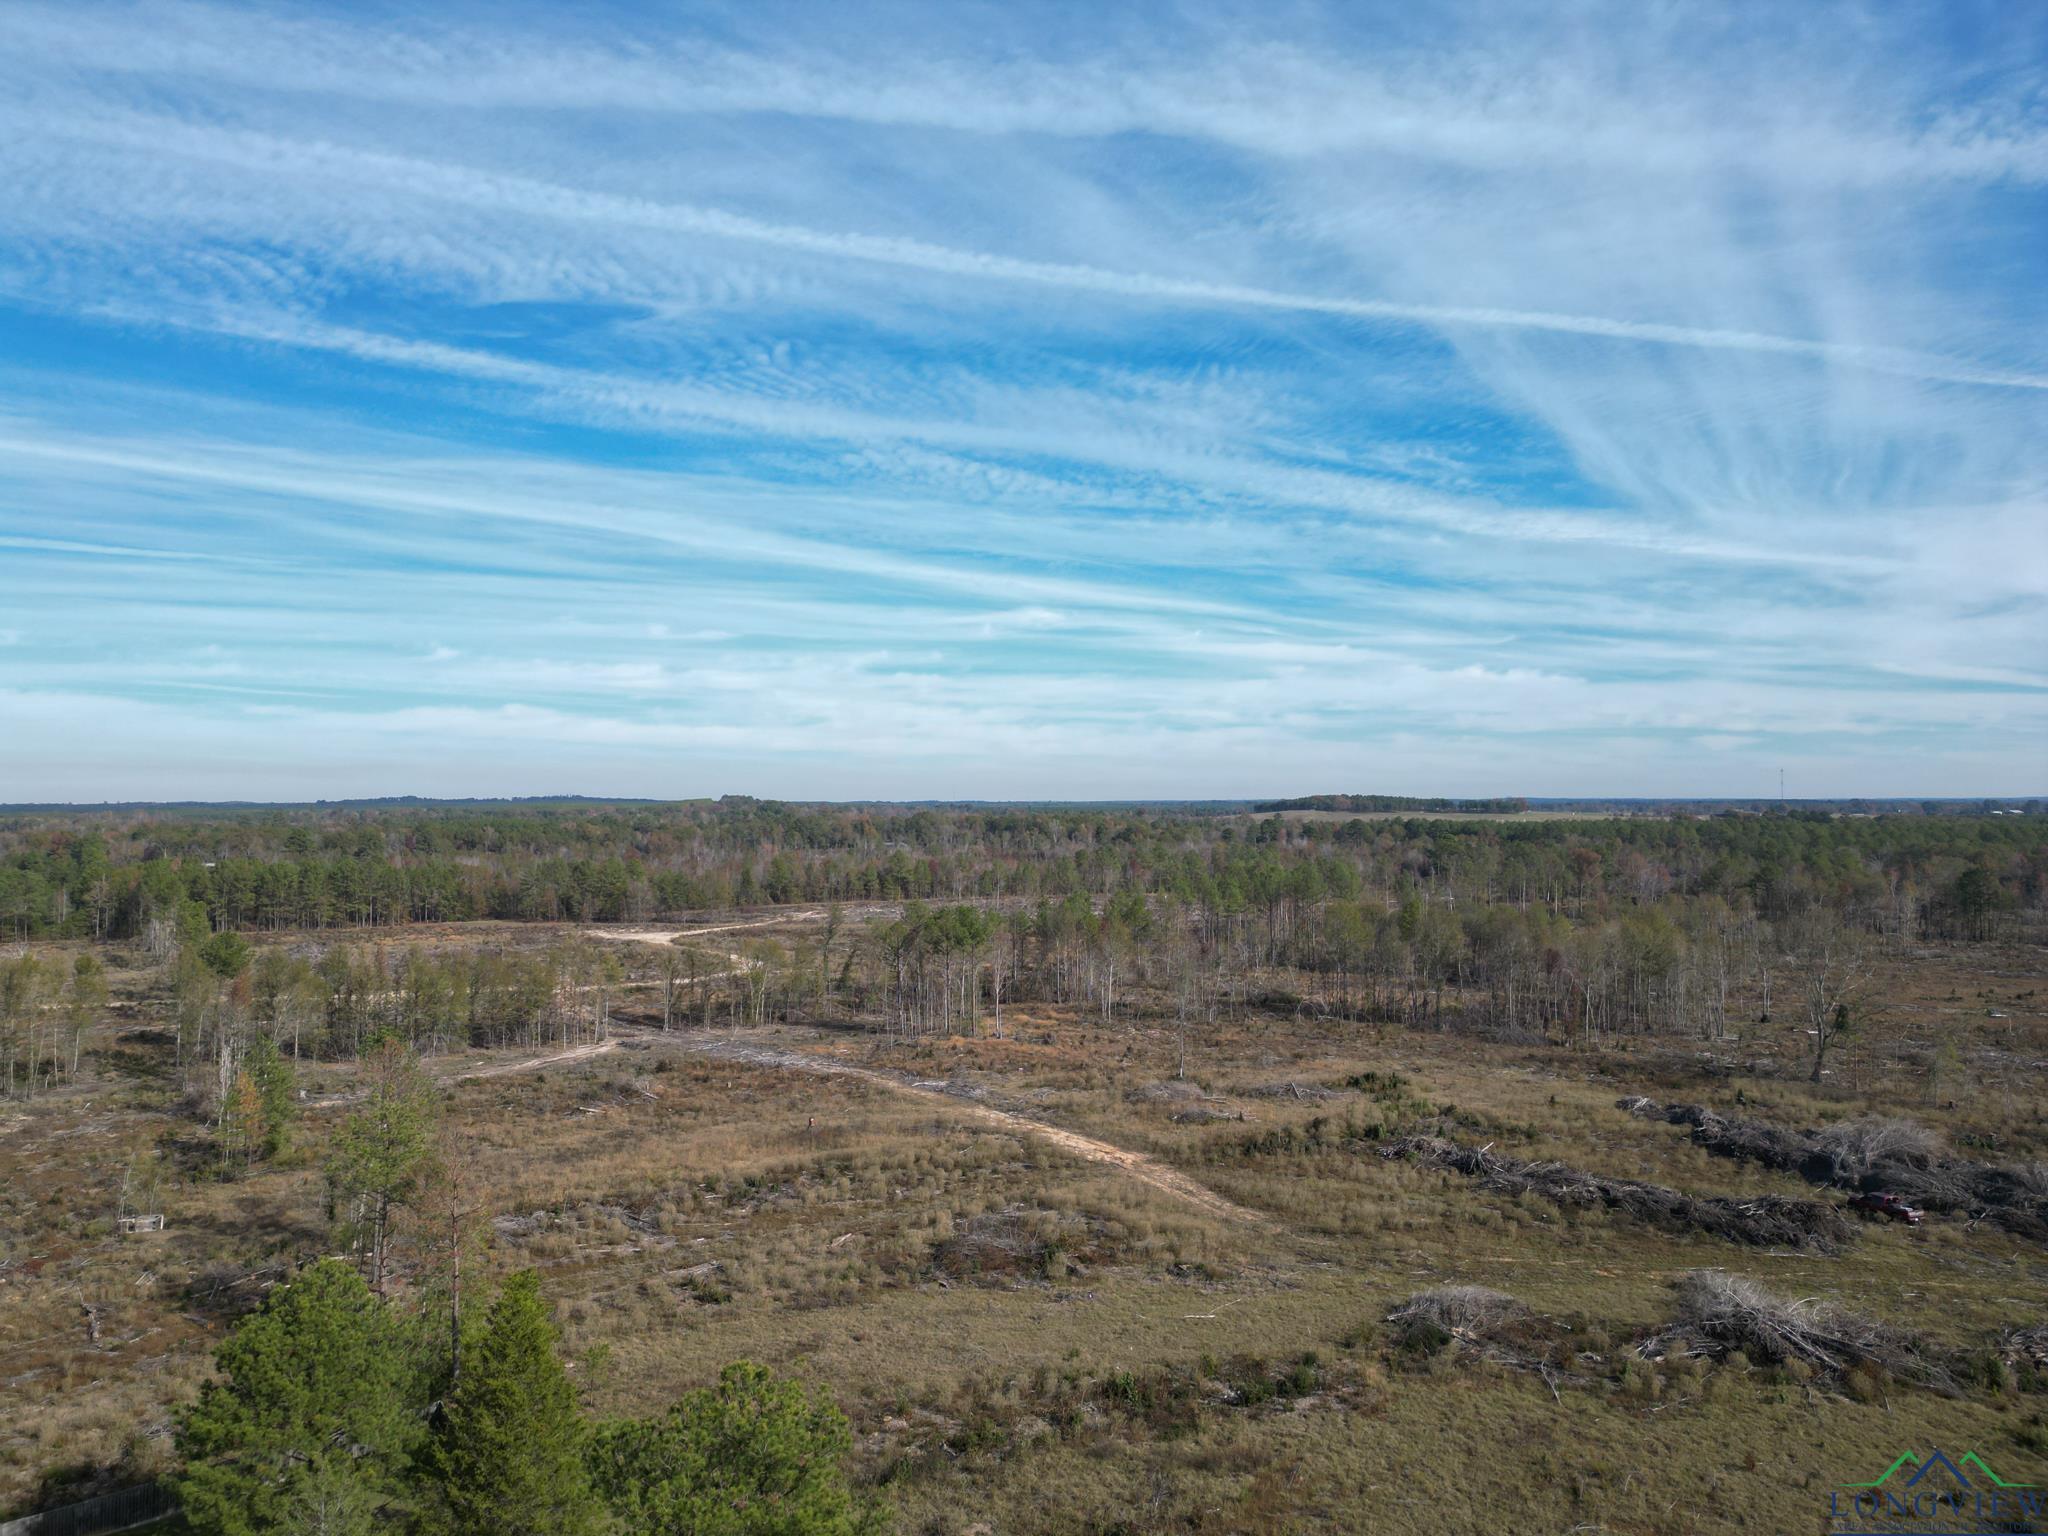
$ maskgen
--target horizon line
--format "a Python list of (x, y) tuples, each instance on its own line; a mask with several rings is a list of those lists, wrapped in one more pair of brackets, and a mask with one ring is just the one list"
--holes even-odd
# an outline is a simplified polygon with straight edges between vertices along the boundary
[(312, 799), (130, 799), (0, 802), (0, 814), (134, 810), (242, 809), (308, 809), (410, 805), (423, 806), (582, 804), (588, 805), (679, 806), (742, 800), (796, 806), (1025, 807), (1122, 806), (1255, 807), (1272, 803), (1343, 797), (1450, 802), (1454, 806), (1473, 802), (1519, 800), (1531, 806), (1697, 804), (1815, 806), (1845, 804), (1971, 804), (1987, 802), (2048, 801), (2048, 790), (2010, 793), (1926, 794), (1909, 793), (1784, 796), (1773, 794), (1601, 794), (1415, 794), (1387, 791), (1321, 791), (1295, 795), (1133, 795), (1086, 797), (919, 796), (902, 798), (771, 795), (739, 791), (675, 796), (601, 795), (578, 792), (495, 795), (372, 794)]

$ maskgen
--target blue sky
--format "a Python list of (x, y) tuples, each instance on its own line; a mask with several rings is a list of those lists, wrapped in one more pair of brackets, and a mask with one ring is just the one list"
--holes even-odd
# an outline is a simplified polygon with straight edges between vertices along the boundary
[(1910, 794), (2041, 793), (2048, 754), (2048, 9), (2028, 5), (874, 6), (136, 6), (8, 0), (0, 24), (0, 800), (524, 793), (1039, 798), (1306, 793), (1765, 794)]

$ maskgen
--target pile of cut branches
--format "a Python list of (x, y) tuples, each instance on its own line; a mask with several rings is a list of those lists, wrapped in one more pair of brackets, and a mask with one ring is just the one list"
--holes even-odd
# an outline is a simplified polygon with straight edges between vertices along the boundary
[(1412, 1355), (1431, 1355), (1453, 1351), (1540, 1376), (1555, 1394), (1559, 1382), (1584, 1380), (1557, 1362), (1569, 1359), (1562, 1330), (1550, 1319), (1539, 1317), (1516, 1298), (1480, 1285), (1446, 1285), (1419, 1292), (1386, 1314), (1390, 1341), (1397, 1351)]
[(1396, 1343), (1428, 1336), (1432, 1331), (1453, 1338), (1485, 1343), (1496, 1339), (1508, 1324), (1518, 1323), (1529, 1315), (1529, 1309), (1517, 1299), (1501, 1292), (1477, 1285), (1445, 1285), (1417, 1293), (1386, 1314)]
[(1150, 1081), (1127, 1090), (1126, 1097), (1134, 1103), (1190, 1103), (1209, 1097), (1197, 1082), (1185, 1079)]
[(1796, 1248), (1832, 1254), (1853, 1239), (1856, 1229), (1838, 1210), (1821, 1202), (1781, 1196), (1739, 1198), (1698, 1196), (1647, 1182), (1598, 1175), (1557, 1162), (1525, 1162), (1496, 1156), (1487, 1148), (1471, 1148), (1434, 1136), (1409, 1136), (1388, 1144), (1382, 1156), (1406, 1157), (1479, 1179), (1486, 1189), (1512, 1196), (1531, 1191), (1564, 1207), (1605, 1207), (1663, 1227), (1698, 1229), (1746, 1246)]
[(1820, 1376), (1834, 1381), (1859, 1368), (1875, 1368), (1897, 1378), (1951, 1393), (1957, 1390), (1952, 1375), (1911, 1336), (1813, 1297), (1789, 1301), (1774, 1295), (1752, 1281), (1713, 1270), (1691, 1271), (1678, 1280), (1676, 1316), (1671, 1324), (1640, 1343), (1637, 1352), (1647, 1359), (1686, 1354), (1719, 1360), (1738, 1352), (1752, 1361), (1769, 1364), (1802, 1363)]
[(2048, 1165), (2037, 1163), (1993, 1165), (1945, 1156), (1934, 1133), (1909, 1120), (1873, 1117), (1839, 1123), (1821, 1130), (1793, 1130), (1752, 1119), (1733, 1119), (1698, 1104), (1663, 1103), (1631, 1096), (1616, 1105), (1634, 1115), (1691, 1127), (1693, 1141), (1712, 1154), (1751, 1162), (1851, 1191), (1889, 1191), (1931, 1211), (1963, 1214), (2037, 1241), (2048, 1241)]
[(1098, 1218), (1013, 1204), (1001, 1210), (981, 1213), (956, 1222), (951, 1233), (930, 1245), (929, 1262), (933, 1276), (943, 1281), (966, 1280), (988, 1283), (1057, 1278), (1068, 1273), (1074, 1265), (1106, 1262), (1115, 1257), (1115, 1246)]
[(1305, 1101), (1323, 1101), (1335, 1097), (1335, 1091), (1323, 1085), (1288, 1080), (1250, 1087), (1240, 1090), (1246, 1096)]
[(2001, 1331), (1999, 1339), (1999, 1355), (2009, 1368), (2026, 1371), (2036, 1376), (2048, 1377), (2048, 1323), (2024, 1327), (2009, 1327)]

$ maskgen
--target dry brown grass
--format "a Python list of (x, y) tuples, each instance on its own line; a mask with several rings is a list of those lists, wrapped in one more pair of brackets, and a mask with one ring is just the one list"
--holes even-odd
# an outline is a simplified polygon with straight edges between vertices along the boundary
[[(487, 1268), (540, 1267), (589, 1401), (606, 1411), (652, 1409), (744, 1356), (827, 1383), (856, 1421), (860, 1474), (879, 1481), (907, 1532), (1199, 1531), (1794, 1528), (1815, 1512), (1827, 1484), (1876, 1474), (1902, 1440), (1971, 1442), (2036, 1474), (2014, 1439), (2042, 1400), (2006, 1390), (1820, 1403), (1765, 1361), (1631, 1360), (1632, 1346), (1670, 1321), (1674, 1281), (1704, 1267), (1925, 1334), (1931, 1346), (1963, 1352), (2040, 1322), (2040, 1250), (1958, 1221), (1866, 1229), (1849, 1257), (1758, 1251), (1530, 1196), (1492, 1193), (1454, 1172), (1383, 1159), (1311, 1124), (1419, 1131), (1708, 1197), (1812, 1196), (1789, 1175), (1706, 1155), (1680, 1129), (1618, 1112), (1617, 1095), (1642, 1091), (1804, 1125), (1901, 1116), (1998, 1161), (2045, 1146), (2036, 1068), (2048, 1048), (2048, 1019), (1986, 1020), (1983, 1004), (2039, 987), (2014, 956), (1962, 966), (1925, 959), (1822, 1091), (1785, 1072), (1728, 1076), (1725, 1056), (1648, 1041), (1593, 1054), (1287, 1017), (1231, 1017), (1192, 1043), (1190, 1089), (1140, 1091), (1176, 1081), (1173, 1032), (1041, 1006), (1006, 1008), (1006, 1039), (907, 1042), (842, 1030), (774, 1030), (776, 1045), (980, 1089), (984, 1102), (1152, 1155), (1272, 1222), (1262, 1229), (1214, 1219), (1126, 1176), (968, 1114), (960, 1102), (858, 1079), (716, 1061), (652, 1040), (570, 1067), (452, 1087), (449, 1122), (491, 1207)], [(164, 1041), (131, 1009), (97, 1039), (92, 1083), (31, 1106), (0, 1106), (0, 1506), (67, 1465), (140, 1475), (162, 1462), (169, 1410), (195, 1388), (214, 1340), (283, 1265), (327, 1246), (316, 1163), (333, 1114), (308, 1117), (297, 1164), (221, 1184), (160, 1074)], [(1554, 1368), (1554, 1381), (1483, 1357), (1400, 1356), (1383, 1320), (1408, 1298), (1449, 1284), (1509, 1293), (1547, 1330), (1514, 1346)], [(110, 1227), (125, 1167), (161, 1144), (172, 1166), (164, 1235), (118, 1239)], [(1963, 1067), (1953, 1111), (1929, 1105), (1902, 1041), (1954, 1017)], [(1954, 992), (1975, 1017), (1912, 1011)], [(1175, 1119), (1193, 1101), (1222, 1118)]]

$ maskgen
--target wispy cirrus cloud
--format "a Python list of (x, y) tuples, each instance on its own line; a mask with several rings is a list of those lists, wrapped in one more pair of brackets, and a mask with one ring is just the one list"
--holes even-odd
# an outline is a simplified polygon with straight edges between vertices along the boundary
[(230, 742), (286, 793), (308, 767), (277, 741), (320, 742), (360, 789), (496, 771), (515, 741), (553, 776), (616, 768), (655, 793), (733, 773), (781, 793), (997, 793), (1249, 793), (1263, 764), (1364, 788), (1745, 790), (1783, 763), (1833, 789), (2027, 788), (2048, 728), (2048, 434), (2041, 433), (2048, 149), (2037, 100), (2048, 27), (2013, 9), (1872, 16), (1816, 6), (1745, 21), (1613, 6), (1564, 18), (1478, 2), (1418, 16), (1304, 9), (1254, 38), (1230, 11), (1131, 12), (1049, 30), (1022, 13), (657, 23), (460, 10), (401, 24), (323, 9), (26, 4), (0, 17), (16, 68), (0, 84), (0, 318), (16, 341), (0, 381), (0, 619), (11, 630), (8, 775), (73, 783), (84, 699), (116, 704), (148, 744)]
[[(2048, 373), (2007, 370), (1899, 347), (1727, 328), (1540, 310), (1324, 295), (1060, 262), (1036, 261), (911, 238), (768, 222), (724, 209), (603, 193), (459, 164), (154, 118), (115, 120), (99, 115), (62, 127), (62, 136), (161, 157), (181, 156), (254, 175), (348, 183), (390, 195), (461, 204), (496, 214), (757, 245), (814, 257), (849, 260), (915, 272), (1166, 305), (1276, 312), (1359, 322), (1459, 329), (1527, 331), (1651, 345), (1804, 357), (1927, 381), (2027, 390), (2048, 390)], [(413, 360), (431, 357), (430, 347), (414, 346)], [(655, 302), (658, 294), (615, 294)]]
[[(1857, 49), (1843, 13), (1819, 8), (1725, 21), (1658, 18), (1629, 28), (1620, 11), (1561, 19), (1496, 4), (1444, 8), (1444, 32), (1379, 15), (1365, 38), (1346, 36), (1340, 15), (1295, 14), (1304, 38), (1241, 35), (1229, 16), (1178, 15), (1181, 26), (1149, 28), (1147, 12), (1098, 33), (989, 13), (919, 16), (915, 51), (890, 30), (850, 19), (808, 18), (809, 44), (786, 29), (766, 50), (707, 34), (668, 36), (554, 29), (508, 33), (476, 17), (418, 25), (399, 35), (331, 15), (253, 16), (239, 7), (180, 4), (75, 8), (21, 5), (10, 26), (41, 58), (73, 70), (469, 111), (629, 111), (692, 116), (776, 114), (902, 129), (1087, 138), (1144, 133), (1213, 142), (1262, 156), (1315, 158), (1350, 152), (1396, 153), (1486, 170), (1555, 163), (1647, 167), (1666, 175), (1766, 166), (1812, 182), (2048, 179), (2048, 141), (2019, 72), (2005, 88), (1958, 100), (1907, 72), (1846, 74), (1812, 66)], [(1893, 16), (1856, 14), (1863, 50), (1876, 55), (1922, 42), (1929, 12), (1904, 6)], [(2040, 38), (2038, 19), (1986, 8), (1971, 17), (1983, 46), (2020, 55)], [(1743, 78), (1743, 54), (1768, 45), (1790, 58), (1804, 92), (1788, 93), (1774, 71)], [(1713, 110), (1733, 98), (1749, 110), (1738, 123)], [(1782, 167), (1771, 157), (1787, 144), (1800, 150)]]

